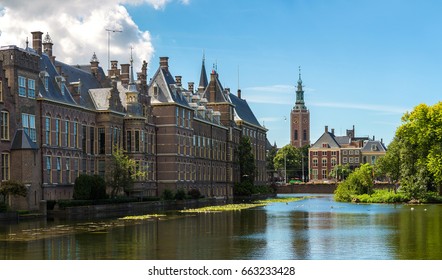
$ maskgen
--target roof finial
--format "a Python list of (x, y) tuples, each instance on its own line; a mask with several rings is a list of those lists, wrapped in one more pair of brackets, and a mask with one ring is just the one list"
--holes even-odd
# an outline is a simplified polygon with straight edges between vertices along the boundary
[(297, 80), (302, 82), (301, 77), (301, 66), (299, 66), (299, 80)]
[(28, 37), (26, 37), (26, 51), (29, 47), (29, 44)]

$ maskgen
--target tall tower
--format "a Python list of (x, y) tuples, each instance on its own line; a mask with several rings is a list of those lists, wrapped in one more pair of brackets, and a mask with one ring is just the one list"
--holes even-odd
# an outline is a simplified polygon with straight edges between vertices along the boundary
[(304, 93), (302, 84), (301, 73), (301, 69), (299, 66), (299, 78), (297, 83), (296, 98), (295, 106), (291, 109), (291, 120), (290, 124), (291, 129), (290, 142), (292, 146), (299, 148), (310, 144), (310, 113), (305, 105), (304, 98)]

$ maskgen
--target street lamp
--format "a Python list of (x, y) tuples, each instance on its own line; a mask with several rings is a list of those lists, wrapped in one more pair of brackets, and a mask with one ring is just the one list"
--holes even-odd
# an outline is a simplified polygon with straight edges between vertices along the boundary
[(287, 174), (286, 170), (287, 172), (286, 159), (286, 154), (284, 151), (284, 177), (285, 175), (284, 180), (284, 184), (287, 184)]
[(105, 29), (108, 33), (108, 71), (110, 68), (110, 32), (116, 33), (114, 32), (122, 32), (122, 30), (106, 29)]

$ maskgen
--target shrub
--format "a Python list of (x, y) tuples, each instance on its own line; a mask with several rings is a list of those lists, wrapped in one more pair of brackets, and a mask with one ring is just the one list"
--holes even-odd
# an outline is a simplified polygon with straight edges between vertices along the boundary
[(93, 200), (102, 199), (106, 198), (106, 184), (103, 178), (97, 175), (90, 176), (92, 175), (81, 174), (75, 181), (74, 190), (73, 196), (74, 200)]
[(174, 197), (175, 197), (176, 200), (184, 200), (186, 198), (186, 194), (184, 190), (182, 189), (178, 189)]
[(235, 184), (234, 189), (234, 195), (241, 196), (248, 196), (252, 194), (253, 192), (253, 185), (251, 182), (246, 181), (239, 183)]
[(81, 174), (80, 176), (76, 178), (74, 186), (73, 197), (74, 200), (86, 200), (90, 199), (91, 191), (91, 187), (92, 183), (91, 176), (85, 174)]
[(201, 196), (201, 194), (199, 190), (197, 189), (192, 189), (188, 191), (188, 194), (191, 198), (196, 199), (200, 198)]
[(165, 189), (163, 192), (162, 196), (163, 200), (172, 200), (174, 199), (174, 195), (172, 191), (168, 189)]
[(46, 206), (47, 210), (54, 210), (55, 204), (56, 206), (57, 201), (53, 200), (47, 200)]
[(5, 212), (6, 212), (8, 208), (6, 203), (0, 202), (0, 213)]
[(107, 198), (106, 191), (106, 185), (105, 180), (101, 177), (97, 175), (93, 175), (91, 179), (91, 184), (92, 182), (91, 188), (90, 199), (92, 199), (94, 200)]

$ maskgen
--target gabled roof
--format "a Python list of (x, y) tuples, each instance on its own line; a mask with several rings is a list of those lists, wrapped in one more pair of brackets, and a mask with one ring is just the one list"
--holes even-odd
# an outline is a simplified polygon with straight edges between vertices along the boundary
[[(228, 98), (226, 97), (227, 95), (220, 81), (217, 73), (216, 73), (214, 69), (211, 75), (211, 80), (209, 84), (206, 88), (202, 97), (207, 99), (209, 103), (220, 103), (229, 102)], [(214, 92), (209, 91), (212, 87), (212, 85), (214, 85)]]
[(241, 99), (234, 95), (234, 94), (230, 93), (229, 96), (230, 100), (235, 107), (234, 109), (235, 113), (235, 118), (237, 118), (237, 120), (241, 120), (253, 125), (260, 127), (265, 128), (261, 126), (259, 122), (250, 108), (246, 100)]
[(178, 87), (173, 77), (168, 69), (160, 67), (157, 71), (152, 78), (152, 81), (149, 86), (148, 91), (151, 87), (158, 86), (161, 90), (159, 94), (163, 94), (156, 99), (153, 96), (152, 100), (152, 104), (159, 103), (174, 103), (182, 105), (188, 107), (190, 107), (188, 102), (185, 96), (183, 96), (184, 89), (182, 87)]
[(387, 150), (385, 146), (381, 141), (375, 140), (369, 140), (364, 142), (364, 146), (362, 148), (362, 152), (386, 152)]
[(328, 132), (324, 132), (320, 138), (310, 147), (313, 148), (323, 148), (323, 146), (321, 146), (325, 143), (328, 144), (328, 148), (340, 148), (341, 146), (335, 139), (334, 135), (332, 133)]
[(32, 140), (26, 133), (22, 128), (16, 130), (11, 146), (11, 150), (38, 150), (37, 144), (34, 142)]

